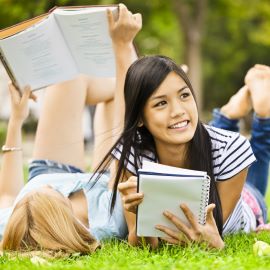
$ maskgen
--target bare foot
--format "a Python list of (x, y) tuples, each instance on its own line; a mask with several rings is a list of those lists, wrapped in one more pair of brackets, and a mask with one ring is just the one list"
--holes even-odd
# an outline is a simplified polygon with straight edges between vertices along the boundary
[(231, 97), (227, 104), (226, 104), (222, 107), (221, 108), (221, 113), (225, 115), (227, 117), (231, 119), (239, 119), (247, 115), (250, 111), (252, 107), (250, 96), (250, 94), (247, 86), (243, 86), (241, 89), (239, 89), (237, 93)]
[(249, 89), (251, 97), (253, 108), (255, 112), (258, 116), (263, 118), (270, 117), (270, 67), (262, 65), (255, 65), (254, 67), (249, 70), (245, 78), (245, 82)]

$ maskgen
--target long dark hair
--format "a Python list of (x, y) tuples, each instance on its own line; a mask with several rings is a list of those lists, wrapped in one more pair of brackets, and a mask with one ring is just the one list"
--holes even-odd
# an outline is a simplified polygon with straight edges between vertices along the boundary
[[(140, 127), (139, 123), (143, 117), (143, 111), (146, 103), (149, 98), (156, 90), (165, 79), (170, 72), (174, 72), (182, 78), (192, 93), (195, 100), (196, 101), (192, 86), (184, 71), (169, 58), (164, 56), (147, 56), (139, 59), (132, 64), (128, 70), (126, 77), (124, 89), (125, 107), (124, 127), (122, 133), (117, 141), (107, 154), (95, 172), (105, 171), (112, 159), (111, 153), (121, 146), (120, 150), (121, 154), (119, 160), (113, 190), (111, 205), (112, 212), (115, 204), (118, 183), (124, 180), (124, 173), (127, 169), (127, 164), (131, 157), (134, 157), (134, 165), (136, 172), (141, 166), (141, 157), (147, 150), (156, 155), (155, 143), (152, 135), (144, 125)], [(207, 172), (211, 179), (209, 203), (215, 203), (214, 215), (220, 235), (222, 234), (222, 227), (223, 225), (221, 204), (214, 177), (213, 171), (210, 136), (201, 121), (199, 119), (194, 136), (189, 143), (186, 155), (186, 163), (188, 168)]]

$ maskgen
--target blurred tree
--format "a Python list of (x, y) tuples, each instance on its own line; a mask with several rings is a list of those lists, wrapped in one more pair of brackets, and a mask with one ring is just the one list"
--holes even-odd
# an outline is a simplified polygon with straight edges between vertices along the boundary
[(154, 0), (150, 1), (124, 0), (122, 2), (134, 13), (138, 12), (142, 14), (143, 20), (143, 30), (139, 34), (136, 39), (136, 44), (139, 48), (139, 52), (143, 55), (159, 54), (166, 55), (176, 60), (179, 64), (183, 63), (182, 36), (181, 32), (178, 31), (178, 24), (175, 15), (172, 13), (171, 2), (169, 1)]
[(41, 14), (47, 12), (55, 6), (82, 5), (106, 4), (114, 1), (98, 0), (34, 0), (36, 1), (30, 0), (22, 0), (18, 1), (14, 0), (0, 0), (0, 29), (6, 27), (10, 26), (14, 24)]
[(211, 108), (221, 106), (234, 93), (243, 85), (244, 76), (248, 69), (254, 64), (259, 63), (270, 65), (269, 49), (270, 41), (270, 0), (218, 0), (216, 1), (209, 1), (209, 10), (206, 23), (206, 32), (203, 41), (203, 65), (204, 87), (205, 96), (204, 103), (207, 108)]
[(208, 0), (172, 0), (173, 8), (178, 20), (179, 26), (179, 30), (184, 34), (185, 61), (189, 68), (189, 77), (196, 94), (199, 109), (202, 109), (202, 101), (203, 97), (202, 88), (202, 66), (201, 45), (203, 36), (203, 32), (205, 24), (205, 19), (207, 11)]

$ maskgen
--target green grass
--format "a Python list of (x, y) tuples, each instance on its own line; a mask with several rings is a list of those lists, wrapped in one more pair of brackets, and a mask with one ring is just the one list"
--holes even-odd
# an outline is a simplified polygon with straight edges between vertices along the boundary
[(66, 259), (49, 260), (49, 264), (38, 265), (34, 264), (27, 258), (17, 258), (9, 259), (5, 256), (0, 258), (0, 269), (34, 269), (95, 269), (99, 270), (103, 269), (114, 270), (129, 269), (144, 270), (153, 269), (157, 270), (162, 269), (222, 269), (269, 269), (270, 265), (270, 257), (259, 257), (254, 255), (252, 249), (254, 238), (270, 242), (270, 234), (262, 233), (257, 235), (239, 235), (231, 236), (226, 238), (226, 248), (221, 251), (206, 250), (206, 248), (195, 245), (184, 248), (166, 245), (161, 246), (158, 250), (151, 251), (147, 248), (134, 248), (129, 246), (124, 242), (118, 242), (114, 241), (103, 244), (103, 247), (91, 256), (73, 257)]
[[(221, 251), (209, 250), (202, 246), (194, 245), (183, 248), (164, 244), (159, 249), (152, 251), (146, 247), (140, 248), (130, 247), (127, 243), (119, 241), (113, 241), (105, 243), (99, 250), (92, 255), (86, 256), (75, 256), (64, 259), (51, 259), (46, 261), (49, 263), (41, 264), (33, 264), (29, 258), (14, 257), (10, 258), (6, 255), (0, 257), (0, 269), (28, 269), (32, 270), (37, 269), (76, 269), (84, 270), (88, 269), (105, 270), (105, 269), (112, 270), (132, 269), (137, 270), (148, 270), (152, 269), (157, 270), (164, 269), (168, 270), (185, 269), (217, 269), (221, 270), (232, 269), (270, 269), (270, 257), (259, 257), (253, 253), (253, 245), (256, 239), (270, 243), (270, 233), (265, 232), (258, 234), (242, 234), (225, 237), (226, 248)], [(270, 188), (267, 193), (266, 200), (270, 206)]]

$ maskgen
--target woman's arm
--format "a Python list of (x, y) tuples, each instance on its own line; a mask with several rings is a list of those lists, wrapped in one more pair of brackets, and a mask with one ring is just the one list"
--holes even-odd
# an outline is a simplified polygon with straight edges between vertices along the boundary
[(126, 74), (129, 67), (137, 58), (137, 55), (134, 48), (133, 41), (135, 37), (140, 30), (142, 26), (142, 21), (141, 14), (133, 14), (127, 9), (125, 5), (119, 3), (119, 18), (115, 20), (111, 11), (108, 9), (108, 16), (110, 35), (112, 39), (115, 56), (116, 66), (116, 87), (114, 99), (114, 116), (115, 140), (117, 139), (123, 128), (124, 118), (125, 113), (124, 90), (124, 86)]
[[(123, 4), (119, 4), (119, 18), (115, 20), (111, 11), (108, 9), (108, 18), (110, 34), (111, 38), (112, 38), (116, 64), (116, 87), (114, 99), (114, 139), (116, 141), (123, 129), (125, 112), (124, 89), (125, 79), (127, 71), (130, 65), (138, 58), (134, 48), (133, 41), (135, 37), (142, 27), (142, 19), (140, 14), (132, 14)], [(130, 179), (123, 183), (119, 184), (119, 190), (123, 200), (124, 212), (129, 231), (129, 244), (136, 245), (140, 243), (140, 239), (136, 235), (136, 214), (128, 207), (130, 206), (130, 197), (135, 196), (135, 201), (131, 201), (131, 206), (132, 204), (136, 210), (136, 206), (141, 200), (136, 200), (136, 196), (141, 196), (136, 192), (137, 178), (126, 172), (125, 179)], [(117, 161), (115, 161), (113, 172), (118, 168)]]
[(223, 181), (217, 182), (217, 187), (221, 202), (222, 208), (223, 220), (223, 224), (224, 224), (233, 211), (241, 195), (246, 178), (248, 169), (246, 168), (239, 173), (233, 177), (225, 181)]
[(21, 131), (22, 125), (24, 121), (27, 117), (29, 112), (28, 105), (28, 100), (31, 95), (30, 87), (26, 87), (23, 92), (23, 96), (21, 98), (18, 92), (13, 85), (9, 85), (9, 89), (11, 100), (11, 114), (8, 125), (6, 141), (5, 142), (5, 146), (7, 150), (3, 152), (1, 168), (0, 175), (0, 208), (8, 207), (11, 206), (14, 200), (18, 193), (24, 185), (23, 172), (23, 163), (21, 147), (22, 147), (22, 138)]
[[(143, 243), (142, 237), (138, 237), (136, 234), (136, 213), (137, 207), (143, 200), (143, 194), (141, 193), (137, 193), (137, 177), (126, 171), (124, 179), (128, 179), (128, 180), (119, 184), (118, 187), (120, 193), (122, 198), (124, 210), (124, 214), (127, 222), (129, 234), (128, 235), (128, 241), (131, 245), (135, 246), (139, 245)], [(145, 243), (150, 244), (151, 248), (156, 248), (158, 245), (158, 238), (152, 237), (144, 237)]]

